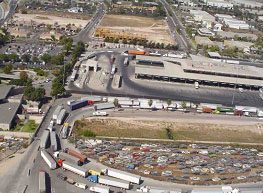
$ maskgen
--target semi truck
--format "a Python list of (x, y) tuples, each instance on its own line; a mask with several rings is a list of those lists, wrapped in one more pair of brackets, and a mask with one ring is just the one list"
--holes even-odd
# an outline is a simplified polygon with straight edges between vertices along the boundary
[(69, 123), (65, 123), (62, 130), (62, 138), (65, 139), (66, 139), (68, 135)]
[(122, 171), (115, 169), (109, 168), (106, 170), (106, 174), (109, 176), (123, 180), (125, 180), (131, 182), (131, 183), (140, 184), (141, 178), (140, 176), (132, 174)]
[(62, 160), (66, 160), (66, 161), (74, 164), (79, 166), (81, 164), (80, 159), (79, 159), (68, 154), (63, 152), (60, 152), (58, 155), (58, 157)]
[(40, 109), (37, 107), (30, 107), (28, 108), (27, 109), (27, 113), (30, 114), (41, 114), (42, 113), (41, 109)]
[(101, 193), (109, 193), (110, 192), (110, 188), (106, 186), (98, 185), (90, 187), (90, 189), (88, 189), (92, 192)]
[(98, 175), (90, 175), (86, 178), (90, 181), (96, 183), (98, 183)]
[(58, 145), (56, 136), (56, 132), (55, 131), (51, 131), (50, 133), (51, 147), (53, 151), (57, 151), (58, 149)]
[(47, 192), (46, 187), (46, 172), (44, 170), (40, 170), (39, 175), (39, 193), (46, 193)]
[(41, 137), (40, 144), (40, 148), (45, 149), (47, 148), (48, 142), (49, 137), (50, 133), (48, 130), (44, 130), (42, 136)]
[(58, 125), (64, 124), (63, 123), (66, 113), (66, 110), (64, 109), (62, 109), (59, 114), (56, 121)]
[(63, 161), (62, 166), (62, 167), (64, 170), (68, 170), (81, 176), (85, 178), (86, 177), (88, 176), (88, 172), (87, 169), (84, 168), (71, 163), (66, 161)]
[(50, 154), (44, 150), (41, 150), (41, 156), (47, 164), (48, 165), (50, 169), (56, 169), (57, 165), (56, 162)]
[(130, 183), (126, 181), (112, 178), (104, 176), (100, 176), (98, 181), (100, 184), (109, 185), (107, 186), (112, 186), (124, 189), (130, 189)]
[(55, 121), (51, 120), (49, 125), (48, 128), (49, 131), (52, 132), (54, 124), (54, 122)]
[(94, 105), (94, 109), (95, 111), (99, 110), (110, 109), (115, 107), (113, 103), (101, 103), (103, 104), (98, 104)]
[(73, 103), (69, 106), (71, 110), (72, 111), (83, 107), (87, 105), (88, 105), (89, 100), (83, 99), (85, 100), (77, 101)]
[(107, 116), (108, 115), (107, 112), (99, 111), (95, 111), (97, 112), (93, 112), (93, 116)]
[(58, 117), (60, 113), (60, 112), (63, 108), (60, 104), (55, 110), (52, 117), (54, 121), (55, 120), (58, 118)]
[(79, 153), (73, 150), (69, 149), (68, 150), (67, 152), (68, 154), (80, 159), (81, 162), (84, 163), (87, 161), (87, 157), (86, 156)]
[(100, 176), (101, 174), (102, 173), (94, 170), (88, 170), (88, 173), (92, 175), (95, 175)]

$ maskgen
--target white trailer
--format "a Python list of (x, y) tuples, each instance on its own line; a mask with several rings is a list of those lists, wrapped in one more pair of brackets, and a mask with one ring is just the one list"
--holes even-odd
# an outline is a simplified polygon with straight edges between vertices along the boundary
[(50, 169), (56, 169), (57, 165), (56, 162), (49, 153), (44, 150), (41, 150), (41, 156), (47, 164), (48, 165)]
[(86, 190), (86, 189), (88, 186), (86, 184), (77, 182), (75, 184), (76, 187)]
[(109, 193), (110, 192), (110, 188), (106, 186), (98, 185), (90, 187), (90, 189), (88, 189), (92, 192), (101, 193)]
[(76, 76), (77, 72), (77, 71), (78, 70), (74, 69), (71, 76), (71, 81), (75, 81)]
[(129, 62), (129, 60), (127, 56), (124, 60), (124, 65), (127, 66), (128, 66)]
[(130, 187), (130, 183), (126, 181), (112, 178), (107, 177), (103, 176), (100, 176), (98, 182), (101, 184), (107, 185), (120, 188), (125, 189), (129, 189)]
[(98, 104), (94, 105), (94, 110), (96, 111), (97, 110), (110, 109), (115, 107), (113, 103), (101, 103), (103, 104)]
[(54, 122), (55, 121), (51, 120), (49, 126), (48, 125), (48, 129), (51, 133), (53, 130)]
[(256, 113), (257, 113), (258, 109), (259, 108), (254, 107), (244, 106), (235, 106), (235, 109), (238, 110), (242, 110), (243, 112)]
[(68, 134), (69, 124), (67, 123), (65, 123), (62, 130), (62, 138), (65, 139), (67, 138)]
[(57, 151), (58, 150), (58, 146), (57, 142), (56, 133), (55, 131), (51, 131), (50, 134), (51, 148), (54, 150), (52, 151)]
[(77, 174), (83, 177), (87, 177), (88, 175), (88, 170), (82, 167), (78, 166), (74, 164), (72, 164), (66, 161), (64, 161), (62, 165), (63, 169), (68, 170)]
[(150, 107), (148, 102), (140, 102), (140, 108), (143, 109), (152, 109), (152, 107), (151, 105)]
[(57, 119), (59, 115), (61, 110), (62, 110), (63, 107), (62, 106), (58, 106), (55, 110), (52, 117), (55, 121)]
[(66, 160), (68, 162), (79, 166), (81, 162), (80, 163), (80, 159), (77, 158), (66, 153), (62, 152), (61, 151), (58, 155), (59, 159), (64, 160)]
[(42, 136), (41, 137), (40, 144), (40, 148), (46, 149), (47, 147), (47, 145), (49, 137), (50, 132), (48, 130), (44, 130)]
[(81, 97), (81, 100), (87, 100), (95, 102), (101, 102), (102, 101), (102, 97), (100, 96), (90, 96), (88, 97)]
[(42, 169), (39, 173), (39, 193), (46, 193), (46, 172), (43, 170)]
[(61, 125), (62, 124), (66, 114), (66, 110), (64, 109), (62, 109), (59, 114), (56, 121), (58, 125)]
[(131, 174), (127, 172), (122, 171), (110, 168), (108, 168), (107, 171), (107, 175), (112, 177), (119, 178), (119, 179), (128, 181), (132, 183), (139, 184), (140, 184), (141, 177), (137, 175)]
[(93, 112), (93, 116), (107, 116), (108, 115), (107, 112), (101, 111), (95, 111), (97, 112)]

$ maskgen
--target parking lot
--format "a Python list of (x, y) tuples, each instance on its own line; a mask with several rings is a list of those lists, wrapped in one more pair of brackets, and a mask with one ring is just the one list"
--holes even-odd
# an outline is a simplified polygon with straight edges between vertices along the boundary
[(214, 184), (240, 183), (249, 182), (253, 182), (262, 180), (263, 174), (263, 153), (251, 148), (244, 148), (229, 146), (194, 144), (164, 144), (154, 143), (148, 144), (129, 141), (85, 140), (79, 139), (77, 143), (78, 148), (89, 157), (94, 158), (106, 165), (120, 169), (127, 170), (133, 173), (163, 181), (171, 181), (176, 183), (205, 185)]

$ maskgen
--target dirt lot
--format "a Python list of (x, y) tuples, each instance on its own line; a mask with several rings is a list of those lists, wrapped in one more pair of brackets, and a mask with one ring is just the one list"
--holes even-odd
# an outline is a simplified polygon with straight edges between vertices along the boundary
[(173, 44), (173, 42), (169, 32), (169, 29), (165, 22), (165, 20), (157, 20), (153, 18), (142, 17), (134, 16), (128, 16), (110, 15), (106, 15), (103, 19), (99, 27), (102, 27), (110, 29), (113, 31), (121, 31), (140, 34), (146, 35), (147, 39), (151, 41), (168, 44), (170, 43)]
[(74, 132), (78, 134), (82, 134), (84, 130), (90, 130), (94, 132), (97, 136), (106, 136), (140, 138), (153, 138), (168, 139), (167, 128), (170, 132), (170, 138), (178, 140), (187, 140), (210, 141), (242, 142), (255, 143), (262, 143), (262, 139), (263, 135), (262, 131), (262, 127), (257, 124), (251, 125), (228, 125), (223, 123), (219, 124), (197, 123), (192, 123), (191, 120), (186, 120), (185, 122), (167, 121), (163, 121), (145, 120), (134, 118), (89, 118), (84, 120), (76, 122)]
[(49, 16), (48, 12), (43, 12), (45, 13), (37, 14), (24, 14), (16, 13), (14, 16), (14, 18), (24, 19), (22, 20), (26, 21), (35, 21), (39, 23), (49, 24), (53, 25), (56, 21), (59, 25), (76, 24), (74, 25), (78, 27), (83, 27), (87, 24), (88, 20), (92, 17), (89, 16), (84, 19), (81, 19), (76, 17), (76, 19), (68, 17), (62, 16), (64, 15), (59, 16), (55, 16), (51, 14)]

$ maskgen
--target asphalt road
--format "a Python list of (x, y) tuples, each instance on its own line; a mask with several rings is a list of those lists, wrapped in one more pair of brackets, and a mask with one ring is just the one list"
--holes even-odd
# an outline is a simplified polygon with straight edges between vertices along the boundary
[[(130, 64), (127, 68), (123, 64), (125, 56), (118, 54), (120, 53), (115, 52), (116, 59), (115, 63), (118, 70), (117, 71), (122, 77), (122, 87), (119, 89), (114, 89), (109, 85), (104, 89), (97, 90), (89, 88), (86, 84), (82, 89), (77, 87), (71, 82), (68, 84), (69, 92), (76, 93), (89, 94), (87, 93), (93, 94), (109, 96), (122, 96), (127, 97), (150, 98), (171, 99), (181, 101), (186, 101), (198, 103), (203, 103), (222, 104), (228, 106), (240, 105), (245, 106), (259, 107), (263, 107), (263, 102), (259, 95), (258, 91), (252, 91), (246, 90), (242, 93), (238, 91), (238, 89), (216, 87), (212, 86), (203, 86), (201, 85), (199, 89), (195, 89), (193, 85), (186, 84), (180, 83), (172, 83), (160, 81), (142, 80), (134, 78), (135, 66)], [(98, 55), (105, 55), (109, 58), (112, 53), (107, 52), (103, 52)]]
[(105, 9), (105, 5), (103, 4), (99, 4), (97, 10), (95, 14), (89, 22), (81, 31), (78, 35), (74, 36), (73, 39), (76, 42), (81, 41), (85, 42), (88, 42), (92, 40), (92, 34), (98, 24), (99, 24), (105, 13), (104, 11)]
[(17, 7), (17, 0), (11, 0), (9, 5), (10, 7), (10, 9), (6, 17), (5, 18), (5, 19), (0, 20), (0, 25), (1, 27), (4, 23), (6, 21), (12, 17), (14, 15), (16, 7)]

